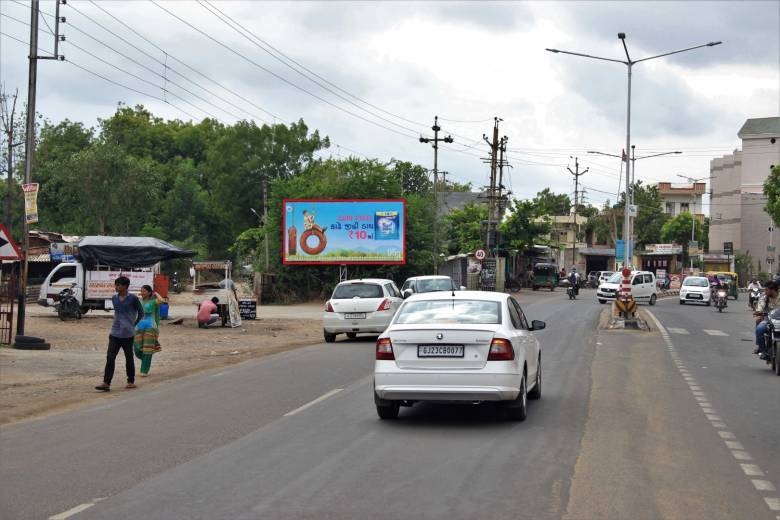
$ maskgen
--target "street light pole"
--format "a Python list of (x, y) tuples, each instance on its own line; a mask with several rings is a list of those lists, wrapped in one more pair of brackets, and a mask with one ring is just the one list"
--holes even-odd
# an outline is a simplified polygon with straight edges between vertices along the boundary
[[(587, 58), (624, 64), (627, 66), (627, 122), (625, 155), (626, 169), (626, 191), (625, 195), (626, 205), (624, 215), (624, 221), (623, 230), (624, 242), (627, 242), (629, 229), (628, 227), (629, 211), (628, 205), (630, 184), (629, 173), (629, 159), (628, 154), (631, 148), (630, 143), (631, 117), (631, 92), (632, 70), (634, 65), (641, 62), (689, 51), (705, 47), (711, 47), (723, 43), (718, 41), (669, 52), (636, 60), (632, 60), (629, 55), (625, 41), (626, 34), (621, 32), (618, 36), (622, 43), (626, 57), (626, 61), (622, 60), (602, 57), (580, 53), (549, 48), (545, 49), (550, 52), (567, 54)], [(630, 253), (627, 243), (624, 249), (624, 267), (628, 267), (630, 263)]]

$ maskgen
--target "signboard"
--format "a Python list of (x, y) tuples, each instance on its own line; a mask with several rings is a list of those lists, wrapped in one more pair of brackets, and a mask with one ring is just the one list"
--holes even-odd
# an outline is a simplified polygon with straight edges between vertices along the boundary
[(39, 185), (38, 183), (32, 183), (28, 184), (23, 184), (22, 186), (24, 194), (25, 210), (25, 219), (28, 224), (37, 223), (38, 221), (37, 197)]
[(129, 271), (112, 270), (108, 271), (88, 271), (87, 276), (86, 299), (110, 299), (116, 292), (114, 282), (120, 276), (126, 276), (130, 281), (129, 292), (138, 293), (143, 285), (153, 286), (153, 281), (154, 273), (151, 271)]
[(733, 242), (724, 242), (723, 245), (723, 253), (727, 255), (733, 255)]
[(256, 319), (257, 313), (257, 301), (253, 299), (239, 299), (238, 303), (239, 305), (239, 314), (242, 319), (249, 319), (253, 320)]
[(674, 244), (649, 244), (645, 247), (646, 252), (653, 253), (661, 255), (673, 255), (682, 253), (682, 246)]
[(630, 204), (628, 210), (629, 208), (629, 217), (634, 218), (636, 218), (638, 214), (638, 206), (636, 205)]
[(656, 272), (656, 278), (659, 280), (665, 280), (666, 278), (667, 273), (665, 269), (657, 269)]
[[(615, 245), (615, 254), (616, 260), (622, 262), (624, 258), (625, 252), (624, 248), (625, 246), (625, 240), (616, 240)], [(629, 253), (632, 252), (631, 246), (631, 242), (629, 240)]]
[(475, 251), (475, 257), (476, 259), (481, 261), (485, 259), (486, 257), (486, 251), (482, 249), (479, 249)]
[(73, 243), (62, 242), (58, 243), (50, 243), (50, 258), (52, 262), (74, 262), (78, 253), (78, 245)]
[(21, 252), (8, 230), (4, 224), (0, 224), (0, 260), (18, 260), (22, 257)]
[(406, 264), (406, 234), (405, 199), (367, 199), (321, 200), (286, 199), (283, 204), (283, 263), (287, 265)]

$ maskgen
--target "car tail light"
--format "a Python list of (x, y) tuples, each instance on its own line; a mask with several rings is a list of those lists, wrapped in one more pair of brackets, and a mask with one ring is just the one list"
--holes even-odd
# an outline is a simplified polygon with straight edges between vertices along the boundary
[(488, 361), (506, 361), (514, 359), (514, 351), (510, 341), (505, 339), (494, 338), (490, 346), (490, 350), (488, 356)]
[(381, 338), (377, 340), (376, 347), (376, 360), (393, 360), (395, 359), (390, 338)]
[(335, 312), (333, 306), (332, 306), (330, 301), (328, 301), (326, 305), (325, 311), (328, 312)]
[(385, 298), (380, 304), (378, 308), (377, 307), (377, 311), (385, 311), (390, 310), (391, 306), (391, 302), (389, 298)]

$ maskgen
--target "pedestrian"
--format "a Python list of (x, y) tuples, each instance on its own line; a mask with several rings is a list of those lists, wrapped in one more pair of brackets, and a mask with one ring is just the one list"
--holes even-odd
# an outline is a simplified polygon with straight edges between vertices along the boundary
[(219, 317), (218, 312), (219, 297), (213, 297), (213, 298), (204, 300), (198, 307), (197, 319), (199, 328), (207, 328), (211, 325), (217, 322)]
[(112, 303), (114, 310), (114, 318), (109, 338), (106, 363), (104, 373), (103, 383), (95, 387), (98, 391), (109, 392), (115, 368), (115, 361), (120, 349), (124, 352), (126, 365), (127, 381), (126, 388), (130, 389), (135, 388), (135, 368), (133, 354), (134, 326), (140, 322), (144, 314), (141, 303), (137, 296), (129, 293), (130, 280), (124, 276), (120, 276), (115, 281), (116, 295), (112, 296)]
[(144, 285), (141, 290), (141, 303), (143, 310), (143, 319), (136, 324), (133, 348), (135, 354), (141, 361), (140, 373), (141, 377), (147, 377), (149, 372), (153, 354), (161, 350), (159, 338), (160, 306), (164, 300), (148, 285)]

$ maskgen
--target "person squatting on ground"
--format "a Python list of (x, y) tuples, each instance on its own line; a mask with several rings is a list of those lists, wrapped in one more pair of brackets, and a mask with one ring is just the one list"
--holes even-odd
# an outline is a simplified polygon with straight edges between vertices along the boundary
[(757, 325), (755, 329), (756, 341), (757, 348), (754, 350), (754, 354), (758, 354), (759, 358), (763, 360), (768, 360), (768, 346), (765, 340), (765, 334), (767, 330), (769, 313), (774, 309), (778, 307), (778, 283), (774, 281), (768, 281), (765, 286), (764, 294), (760, 296), (754, 314)]
[(217, 305), (219, 302), (219, 298), (215, 297), (207, 299), (200, 303), (197, 314), (198, 326), (200, 328), (207, 328), (218, 321), (219, 317)]
[(151, 365), (153, 354), (161, 350), (159, 339), (160, 307), (164, 300), (157, 294), (153, 290), (149, 285), (144, 285), (141, 290), (141, 302), (144, 314), (143, 319), (136, 324), (133, 345), (133, 349), (136, 356), (141, 360), (140, 375), (144, 377), (148, 376)]
[(129, 293), (130, 280), (126, 277), (120, 276), (115, 281), (116, 294), (112, 298), (112, 303), (114, 310), (114, 318), (109, 337), (106, 363), (104, 373), (103, 383), (94, 388), (99, 391), (109, 392), (115, 368), (115, 361), (120, 349), (124, 352), (126, 365), (127, 381), (126, 388), (136, 388), (135, 382), (135, 368), (133, 354), (134, 329), (136, 324), (140, 322), (144, 315), (144, 310), (138, 297)]

